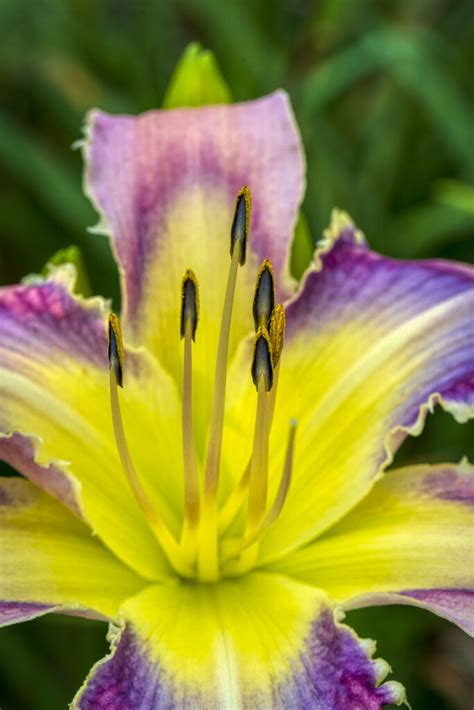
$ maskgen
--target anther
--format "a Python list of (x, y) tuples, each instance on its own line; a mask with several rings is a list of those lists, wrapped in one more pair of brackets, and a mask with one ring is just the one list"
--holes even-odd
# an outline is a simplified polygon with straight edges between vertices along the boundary
[(258, 273), (253, 303), (253, 315), (255, 327), (255, 332), (262, 325), (268, 328), (275, 303), (275, 292), (273, 271), (271, 261), (265, 260), (261, 265)]
[(270, 323), (269, 332), (272, 349), (272, 362), (274, 369), (278, 365), (281, 355), (283, 349), (286, 324), (286, 318), (284, 306), (278, 303), (274, 309), (271, 316)]
[(246, 260), (246, 252), (250, 225), (251, 207), (251, 194), (248, 186), (243, 186), (236, 196), (236, 200), (233, 220), (231, 230), (230, 253), (232, 257), (237, 243), (240, 245), (239, 264), (243, 266)]
[(192, 340), (195, 341), (195, 335), (199, 317), (199, 289), (197, 279), (193, 271), (188, 269), (185, 274), (182, 281), (182, 301), (181, 308), (180, 331), (181, 339), (185, 337), (186, 327), (187, 323), (190, 322)]
[(111, 313), (108, 320), (108, 353), (109, 367), (114, 373), (117, 384), (121, 387), (123, 387), (123, 377), (124, 355), (122, 336), (120, 320), (115, 314)]
[(269, 335), (267, 330), (264, 326), (260, 326), (255, 337), (251, 371), (253, 380), (258, 392), (260, 382), (263, 376), (265, 389), (268, 393), (272, 389), (273, 381), (272, 349)]

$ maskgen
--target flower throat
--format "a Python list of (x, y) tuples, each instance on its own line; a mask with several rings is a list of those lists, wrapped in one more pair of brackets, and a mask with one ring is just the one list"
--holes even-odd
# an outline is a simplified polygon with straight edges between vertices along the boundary
[[(280, 514), (290, 488), (296, 425), (296, 421), (291, 421), (285, 460), (278, 488), (272, 504), (268, 506), (269, 440), (275, 406), (285, 327), (285, 312), (282, 304), (275, 304), (275, 291), (273, 270), (270, 260), (264, 260), (258, 272), (252, 308), (255, 330), (253, 353), (250, 365), (251, 375), (257, 391), (256, 413), (252, 449), (248, 463), (234, 489), (220, 507), (218, 499), (220, 466), (223, 436), (229, 343), (234, 297), (239, 268), (245, 266), (251, 211), (251, 197), (249, 189), (245, 186), (237, 194), (230, 238), (230, 265), (223, 307), (217, 352), (210, 426), (203, 480), (199, 476), (194, 435), (192, 397), (193, 343), (196, 338), (199, 320), (199, 286), (195, 273), (189, 268), (182, 278), (181, 299), (180, 335), (183, 342), (182, 447), (184, 478), (184, 507), (180, 538), (176, 539), (146, 495), (130, 454), (123, 425), (118, 388), (124, 386), (124, 352), (120, 321), (115, 314), (110, 314), (108, 325), (108, 347), (111, 407), (114, 433), (120, 460), (130, 488), (160, 546), (177, 575), (212, 583), (223, 576), (236, 576), (246, 573), (256, 564), (261, 537)], [(245, 524), (239, 536), (226, 537), (228, 529), (243, 509), (245, 513)]]

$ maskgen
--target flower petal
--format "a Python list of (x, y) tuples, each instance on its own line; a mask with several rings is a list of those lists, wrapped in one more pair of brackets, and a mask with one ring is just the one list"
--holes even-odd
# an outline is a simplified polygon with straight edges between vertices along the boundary
[(8, 602), (0, 601), (0, 626), (5, 626), (34, 619), (56, 610), (56, 606), (53, 606), (35, 603), (21, 602)]
[(0, 600), (0, 618), (8, 623), (31, 618), (53, 610), (86, 612), (90, 610), (101, 617), (115, 618), (122, 601), (144, 587), (144, 581), (123, 565), (94, 537), (86, 526), (52, 498), (22, 478), (2, 478), (0, 482)]
[[(114, 442), (110, 409), (107, 354), (106, 317), (108, 309), (100, 299), (84, 300), (71, 294), (70, 285), (63, 282), (60, 269), (53, 279), (28, 285), (0, 289), (0, 457), (83, 516), (111, 549), (141, 574), (156, 579), (168, 573), (169, 568), (131, 493), (120, 463)], [(182, 476), (179, 466), (181, 445), (179, 430), (180, 414), (175, 386), (170, 377), (164, 374), (149, 353), (126, 354), (125, 386), (122, 397), (123, 414), (131, 451), (145, 488), (170, 525), (176, 527), (182, 504)]]
[(413, 604), (427, 608), (453, 621), (468, 631), (474, 632), (474, 563), (473, 555), (474, 467), (463, 462), (459, 465), (422, 465), (390, 471), (383, 480), (379, 481), (365, 500), (324, 536), (309, 546), (276, 563), (275, 568), (307, 583), (316, 583), (325, 589), (333, 600), (345, 608), (351, 608), (390, 603)]
[(77, 517), (84, 517), (78, 499), (78, 493), (73, 478), (67, 474), (67, 470), (63, 470), (57, 465), (52, 464), (42, 466), (35, 462), (35, 450), (32, 440), (17, 433), (6, 434), (2, 432), (0, 436), (0, 456), (2, 460), (8, 463), (11, 467), (20, 472), (42, 489), (51, 494), (74, 512)]
[[(316, 265), (308, 272), (299, 295), (287, 306), (287, 333), (282, 357), (278, 398), (271, 441), (272, 483), (275, 490), (282, 470), (290, 416), (299, 420), (291, 488), (281, 516), (268, 533), (262, 545), (262, 560), (273, 559), (311, 540), (341, 518), (366, 495), (408, 433), (420, 434), (426, 415), (438, 403), (463, 422), (474, 412), (474, 270), (454, 263), (427, 261), (398, 261), (370, 252), (349, 222), (334, 241), (329, 239), (316, 257)], [(230, 375), (235, 401), (228, 414), (236, 432), (225, 445), (237, 469), (234, 480), (247, 462), (250, 435), (247, 414), (255, 404), (255, 392), (241, 363), (248, 353), (243, 353)]]
[(179, 331), (181, 281), (185, 270), (192, 267), (200, 283), (201, 313), (193, 359), (196, 401), (202, 414), (201, 435), (206, 435), (205, 425), (212, 388), (217, 342), (229, 264), (230, 233), (236, 194), (245, 183), (251, 188), (253, 205), (250, 240), (246, 267), (240, 270), (235, 298), (230, 353), (240, 338), (252, 328), (251, 304), (258, 266), (265, 257), (272, 260), (281, 295), (293, 293), (294, 285), (289, 275), (289, 253), (298, 207), (304, 193), (303, 156), (299, 136), (286, 94), (279, 92), (257, 101), (234, 105), (149, 112), (138, 117), (112, 116), (96, 111), (89, 115), (85, 148), (87, 167), (85, 189), (102, 217), (97, 231), (111, 235), (122, 275), (124, 336), (136, 344), (147, 346), (180, 382), (182, 356)]
[(146, 710), (174, 707), (213, 708), (313, 708), (317, 710), (347, 710), (359, 707), (370, 710), (390, 702), (403, 703), (404, 693), (399, 683), (380, 684), (389, 669), (385, 661), (369, 659), (376, 648), (373, 642), (359, 640), (351, 629), (335, 621), (323, 593), (279, 576), (256, 574), (234, 581), (227, 581), (209, 586), (179, 584), (150, 587), (125, 604), (126, 629), (113, 635), (111, 655), (97, 664), (73, 703), (73, 707), (85, 710), (100, 707), (140, 708)]

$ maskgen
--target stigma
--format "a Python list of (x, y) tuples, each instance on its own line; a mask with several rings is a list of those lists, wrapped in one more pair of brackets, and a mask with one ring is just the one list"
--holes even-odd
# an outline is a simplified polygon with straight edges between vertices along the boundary
[(274, 415), (286, 323), (284, 306), (276, 303), (274, 274), (271, 262), (266, 258), (258, 269), (253, 301), (249, 306), (255, 329), (248, 373), (256, 389), (254, 429), (246, 467), (237, 475), (236, 485), (225, 501), (220, 502), (219, 493), (221, 458), (225, 420), (228, 359), (234, 298), (239, 269), (245, 267), (251, 220), (251, 197), (249, 188), (245, 186), (237, 193), (230, 233), (230, 260), (215, 363), (213, 397), (208, 437), (203, 460), (198, 460), (195, 436), (193, 404), (193, 346), (199, 335), (199, 285), (197, 276), (191, 268), (186, 269), (181, 282), (179, 336), (183, 343), (182, 376), (182, 415), (181, 430), (184, 486), (183, 516), (180, 535), (173, 535), (149, 500), (142, 486), (139, 471), (135, 468), (123, 426), (119, 389), (126, 386), (125, 357), (120, 321), (114, 313), (108, 317), (108, 349), (111, 414), (116, 445), (125, 478), (151, 530), (175, 573), (182, 577), (209, 583), (215, 582), (224, 576), (237, 576), (249, 572), (257, 563), (261, 538), (280, 515), (290, 488), (295, 444), (296, 422), (291, 419), (283, 469), (280, 475), (274, 499), (269, 501), (269, 484), (270, 434)]

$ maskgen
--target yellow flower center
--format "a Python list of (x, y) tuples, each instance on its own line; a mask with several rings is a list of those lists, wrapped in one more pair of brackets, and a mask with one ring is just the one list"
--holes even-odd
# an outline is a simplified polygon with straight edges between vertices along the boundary
[[(275, 304), (274, 274), (270, 260), (265, 260), (259, 269), (252, 308), (256, 332), (251, 367), (251, 375), (257, 391), (257, 401), (252, 451), (249, 461), (236, 486), (226, 501), (219, 507), (219, 476), (224, 424), (228, 353), (234, 296), (239, 266), (244, 266), (249, 232), (251, 201), (249, 189), (244, 186), (237, 195), (231, 234), (231, 260), (223, 308), (217, 353), (209, 438), (203, 482), (199, 480), (193, 425), (192, 396), (192, 348), (199, 322), (199, 286), (194, 272), (189, 268), (182, 279), (180, 332), (184, 345), (182, 403), (182, 447), (184, 478), (184, 509), (180, 540), (175, 538), (145, 494), (128, 449), (121, 413), (118, 388), (123, 386), (124, 353), (120, 322), (113, 313), (109, 318), (109, 353), (111, 410), (117, 450), (130, 487), (151, 529), (174, 570), (181, 576), (206, 582), (215, 582), (223, 576), (236, 576), (247, 573), (256, 563), (260, 538), (281, 512), (290, 486), (296, 427), (296, 421), (291, 422), (286, 455), (280, 482), (274, 501), (268, 506), (268, 476), (269, 438), (274, 413), (285, 327), (285, 311), (281, 304)], [(246, 505), (245, 524), (239, 537), (229, 538), (227, 532), (233, 522)]]

